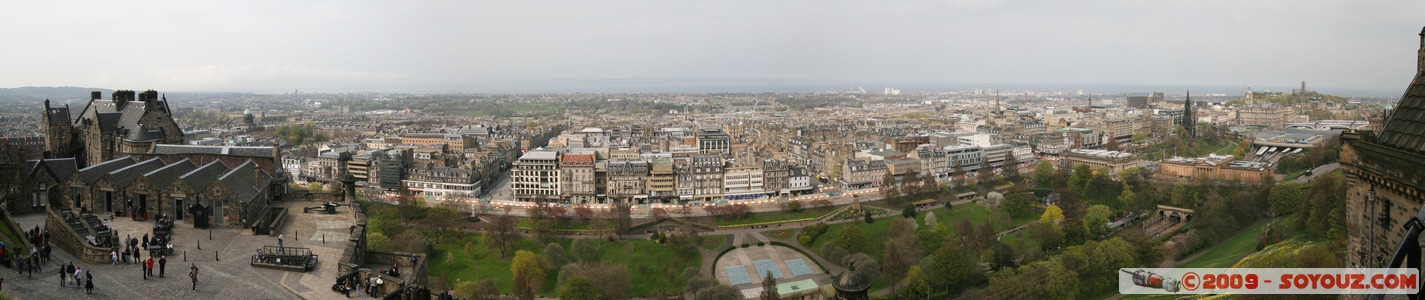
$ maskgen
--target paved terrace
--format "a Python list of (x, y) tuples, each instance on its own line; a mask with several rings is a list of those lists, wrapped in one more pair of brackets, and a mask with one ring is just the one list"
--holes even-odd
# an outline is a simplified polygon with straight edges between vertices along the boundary
[[(53, 261), (44, 265), (32, 277), (16, 275), (13, 269), (0, 268), (4, 291), (20, 299), (318, 299), (346, 299), (329, 288), (338, 274), (337, 267), (353, 218), (349, 207), (339, 207), (334, 215), (302, 213), (302, 206), (315, 206), (317, 202), (294, 201), (274, 205), (289, 207), (289, 219), (282, 229), (285, 246), (309, 248), (319, 256), (320, 262), (313, 271), (305, 273), (250, 267), (249, 262), (258, 247), (277, 244), (275, 236), (253, 235), (250, 230), (226, 228), (209, 230), (195, 229), (189, 220), (177, 221), (174, 230), (175, 253), (168, 257), (166, 278), (143, 279), (140, 265), (84, 264), (57, 248), (53, 255)], [(60, 264), (74, 261), (77, 266), (94, 273), (95, 291), (90, 295), (72, 285), (60, 287), (59, 272)], [(125, 218), (115, 218), (112, 225), (121, 237), (132, 235), (141, 239), (142, 235), (151, 232), (152, 221), (135, 221)], [(29, 214), (14, 217), (19, 224), (27, 228), (43, 225), (45, 214)], [(187, 269), (194, 264), (199, 268), (197, 291), (192, 291)]]

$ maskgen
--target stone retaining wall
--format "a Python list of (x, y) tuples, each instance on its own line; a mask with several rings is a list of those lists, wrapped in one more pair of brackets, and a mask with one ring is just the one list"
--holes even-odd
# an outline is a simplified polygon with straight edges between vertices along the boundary
[(57, 247), (65, 251), (79, 259), (86, 262), (100, 264), (111, 262), (110, 253), (114, 249), (97, 247), (88, 244), (85, 239), (68, 226), (59, 214), (51, 209), (46, 209), (47, 214), (45, 226), (51, 233), (51, 243)]

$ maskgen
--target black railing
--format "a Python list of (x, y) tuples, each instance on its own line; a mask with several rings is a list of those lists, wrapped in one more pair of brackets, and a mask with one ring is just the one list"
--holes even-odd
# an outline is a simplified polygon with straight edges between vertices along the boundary
[[(1419, 270), (1422, 265), (1422, 250), (1419, 239), (1422, 232), (1425, 232), (1425, 209), (1423, 209), (1412, 218), (1406, 222), (1404, 226), (1406, 233), (1401, 243), (1394, 252), (1386, 268), (1393, 269), (1399, 268), (1403, 265), (1408, 268)], [(1408, 295), (1409, 299), (1418, 300), (1425, 290), (1423, 289), (1414, 294)], [(1369, 299), (1384, 299), (1385, 295), (1381, 294), (1370, 295)]]

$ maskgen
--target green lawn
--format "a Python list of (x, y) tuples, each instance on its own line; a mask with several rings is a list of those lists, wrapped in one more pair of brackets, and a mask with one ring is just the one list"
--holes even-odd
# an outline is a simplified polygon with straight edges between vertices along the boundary
[(776, 230), (764, 232), (762, 234), (770, 239), (779, 240), (783, 242), (794, 243), (796, 237), (794, 229), (784, 229), (780, 230)]
[(15, 228), (11, 228), (7, 222), (0, 222), (0, 231), (3, 231), (3, 233), (9, 240), (13, 244), (18, 245), (22, 244), (21, 236)]
[(1265, 224), (1253, 225), (1241, 230), (1228, 240), (1222, 242), (1210, 249), (1203, 255), (1191, 261), (1186, 262), (1180, 265), (1181, 268), (1227, 268), (1231, 267), (1244, 257), (1256, 251), (1257, 239), (1265, 228)]
[[(1017, 253), (1025, 253), (1031, 249), (1035, 251), (1039, 251), (1039, 241), (1027, 230), (1022, 230), (1007, 235), (1001, 238), (1000, 241), (1014, 248)], [(1019, 241), (1023, 241), (1023, 246), (1018, 245)]]
[(820, 217), (825, 214), (835, 210), (839, 207), (831, 206), (819, 208), (804, 209), (798, 212), (784, 211), (760, 213), (751, 214), (749, 217), (740, 219), (720, 218), (699, 218), (694, 221), (717, 226), (731, 226), (772, 222)]
[[(680, 291), (684, 282), (676, 282), (676, 275), (684, 269), (698, 266), (700, 260), (693, 256), (685, 256), (674, 252), (671, 248), (643, 239), (619, 240), (612, 243), (595, 239), (596, 248), (601, 254), (600, 262), (627, 267), (631, 278), (631, 296), (650, 296)], [(478, 234), (467, 234), (453, 241), (437, 245), (427, 272), (431, 277), (448, 275), (453, 285), (464, 281), (479, 281), (490, 277), (504, 294), (511, 293), (512, 277), (509, 259), (501, 259), (498, 254), (489, 250), (482, 245)], [(547, 297), (556, 296), (557, 270), (547, 270), (547, 276), (540, 295)], [(522, 239), (516, 248), (542, 254), (543, 246), (529, 239)], [(569, 250), (572, 239), (553, 239)]]
[(728, 239), (726, 235), (714, 235), (710, 236), (703, 236), (700, 240), (699, 247), (710, 250), (717, 250), (721, 247), (726, 243)]

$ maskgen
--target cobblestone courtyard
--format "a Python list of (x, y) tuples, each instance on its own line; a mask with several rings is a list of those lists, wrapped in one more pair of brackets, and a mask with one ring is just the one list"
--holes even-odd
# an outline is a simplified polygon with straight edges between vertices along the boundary
[[(337, 264), (353, 220), (350, 207), (339, 207), (334, 215), (303, 213), (302, 206), (315, 206), (316, 202), (295, 201), (273, 205), (289, 207), (288, 223), (282, 228), (285, 246), (310, 248), (321, 259), (315, 270), (305, 273), (249, 267), (250, 258), (260, 246), (277, 244), (275, 236), (253, 235), (250, 230), (229, 228), (207, 230), (194, 228), (188, 220), (175, 223), (174, 243), (175, 251), (168, 259), (166, 278), (143, 279), (139, 264), (90, 264), (74, 260), (72, 256), (56, 248), (52, 262), (45, 264), (32, 277), (17, 274), (14, 269), (0, 269), (1, 289), (20, 299), (332, 299), (345, 299), (342, 295), (329, 290), (337, 273)], [(71, 261), (83, 269), (94, 272), (95, 290), (91, 296), (72, 285), (60, 286), (59, 267)], [(135, 221), (125, 218), (115, 218), (112, 225), (121, 237), (132, 235), (137, 238), (151, 232), (152, 221)], [(45, 214), (29, 214), (13, 217), (22, 226), (31, 229), (44, 223)], [(193, 291), (187, 273), (192, 264), (199, 268), (197, 291)]]

